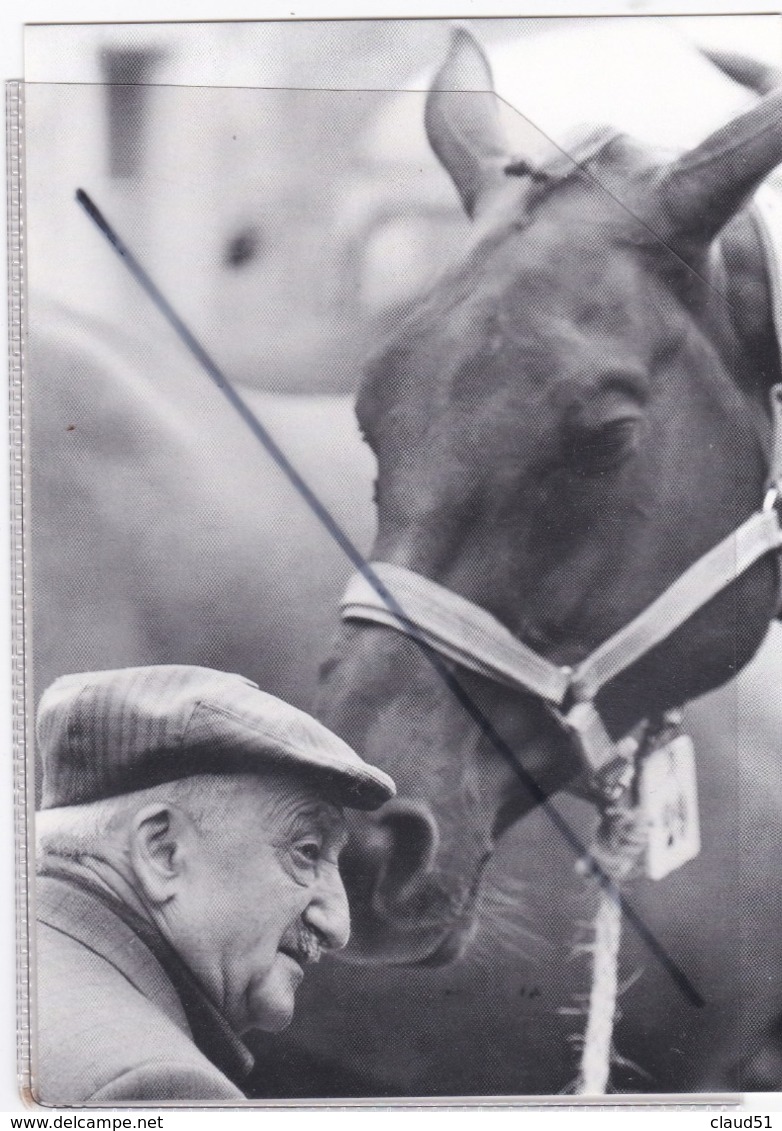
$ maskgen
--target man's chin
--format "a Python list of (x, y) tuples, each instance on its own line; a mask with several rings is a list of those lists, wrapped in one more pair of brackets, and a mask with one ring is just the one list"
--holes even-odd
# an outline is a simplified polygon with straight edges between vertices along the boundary
[(268, 1032), (279, 1032), (288, 1027), (293, 1019), (295, 1003), (295, 992), (303, 977), (303, 969), (288, 956), (283, 956), (283, 962), (277, 962), (267, 976), (251, 985), (248, 995), (248, 1021), (247, 1030), (258, 1029)]

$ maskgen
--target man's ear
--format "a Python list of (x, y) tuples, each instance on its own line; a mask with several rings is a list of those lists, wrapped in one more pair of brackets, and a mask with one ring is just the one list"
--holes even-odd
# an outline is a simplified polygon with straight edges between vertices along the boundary
[(153, 803), (138, 811), (132, 819), (130, 831), (130, 854), (132, 866), (145, 895), (154, 904), (166, 903), (176, 895), (197, 851), (197, 835), (192, 820), (176, 806), (164, 803)]

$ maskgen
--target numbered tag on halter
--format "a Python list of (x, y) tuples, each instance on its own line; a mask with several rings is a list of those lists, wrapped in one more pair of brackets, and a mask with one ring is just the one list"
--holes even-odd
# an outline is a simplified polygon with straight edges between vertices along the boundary
[(700, 840), (694, 748), (689, 736), (674, 732), (643, 757), (640, 768), (639, 788), (639, 801), (648, 827), (648, 840), (646, 852), (646, 875), (655, 880), (663, 878), (699, 854)]

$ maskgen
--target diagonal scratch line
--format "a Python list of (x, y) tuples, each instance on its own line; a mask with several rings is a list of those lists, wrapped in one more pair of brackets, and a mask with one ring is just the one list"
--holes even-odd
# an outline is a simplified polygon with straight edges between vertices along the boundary
[(603, 890), (615, 901), (653, 955), (667, 972), (684, 997), (695, 1007), (702, 1008), (706, 1001), (602, 868), (556, 808), (536, 780), (521, 764), (510, 745), (506, 742), (442, 660), (425, 641), (417, 628), (318, 496), (182, 319), (85, 191), (79, 187), (76, 193), (76, 200), (99, 229), (139, 284), (189, 351), (199, 363), (355, 567), (371, 585), (430, 662), (452, 695), (500, 755), (509, 763), (524, 787), (544, 811), (556, 829), (579, 857), (588, 859), (591, 870)]

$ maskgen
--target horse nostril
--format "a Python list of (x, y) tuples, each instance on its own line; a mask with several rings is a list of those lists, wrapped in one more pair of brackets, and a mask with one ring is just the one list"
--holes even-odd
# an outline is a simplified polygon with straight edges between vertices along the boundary
[(437, 849), (438, 837), (436, 823), (428, 808), (422, 803), (407, 799), (394, 799), (386, 804), (377, 816), (377, 823), (387, 837), (387, 855), (381, 883), (386, 899), (390, 895), (401, 897), (430, 869)]

